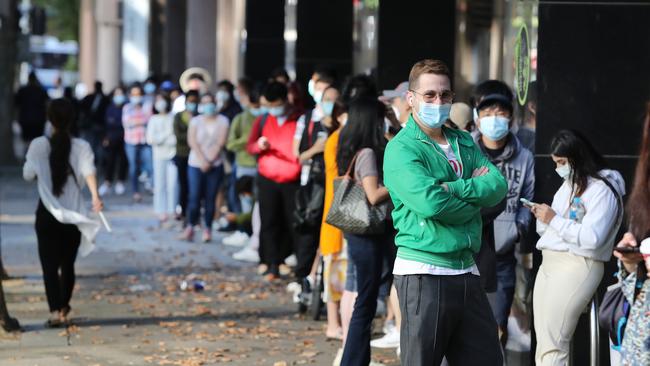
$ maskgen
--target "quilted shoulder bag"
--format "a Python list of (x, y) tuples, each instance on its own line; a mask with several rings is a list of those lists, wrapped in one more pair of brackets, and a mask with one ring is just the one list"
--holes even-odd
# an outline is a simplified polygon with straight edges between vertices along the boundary
[(386, 222), (389, 204), (390, 199), (374, 206), (368, 201), (364, 188), (351, 176), (358, 154), (356, 154), (352, 160), (346, 172), (343, 176), (334, 179), (334, 196), (332, 204), (326, 218), (326, 223), (336, 227), (346, 233), (361, 235), (380, 234), (384, 232), (386, 227)]

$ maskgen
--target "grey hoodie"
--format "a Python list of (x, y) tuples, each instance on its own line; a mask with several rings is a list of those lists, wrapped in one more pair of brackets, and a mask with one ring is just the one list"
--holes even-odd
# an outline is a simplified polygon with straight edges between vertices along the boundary
[(493, 164), (499, 168), (508, 182), (507, 204), (505, 210), (494, 220), (494, 229), (495, 249), (498, 255), (509, 252), (520, 238), (519, 237), (529, 225), (531, 218), (531, 212), (521, 204), (520, 198), (533, 200), (535, 183), (534, 164), (534, 155), (522, 145), (516, 136), (510, 132), (504, 151), (496, 158), (489, 156), (478, 132), (474, 137), (476, 143)]

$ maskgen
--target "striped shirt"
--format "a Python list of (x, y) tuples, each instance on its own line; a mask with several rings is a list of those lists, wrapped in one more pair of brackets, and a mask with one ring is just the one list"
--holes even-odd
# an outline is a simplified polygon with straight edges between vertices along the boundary
[(125, 143), (133, 145), (146, 144), (146, 136), (147, 124), (152, 114), (152, 107), (150, 103), (146, 103), (141, 106), (130, 103), (128, 103), (123, 107), (122, 120), (124, 128), (124, 139)]

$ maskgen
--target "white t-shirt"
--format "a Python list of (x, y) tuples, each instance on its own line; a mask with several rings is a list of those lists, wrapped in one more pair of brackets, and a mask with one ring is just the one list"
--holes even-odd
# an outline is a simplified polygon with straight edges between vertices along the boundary
[(171, 159), (175, 156), (176, 150), (176, 139), (173, 128), (173, 115), (170, 113), (164, 115), (160, 114), (153, 115), (150, 119), (147, 125), (147, 143), (152, 146), (154, 159), (159, 160), (166, 160)]
[[(394, 264), (393, 275), (413, 275), (417, 274), (440, 275), (458, 275), (468, 273), (475, 275), (480, 275), (477, 265), (475, 264), (470, 267), (463, 269), (452, 269), (404, 259), (397, 257)], [(458, 177), (462, 177), (462, 166), (455, 154), (450, 144), (437, 144), (444, 152), (452, 168)]]
[[(190, 127), (195, 129), (195, 135), (197, 144), (204, 156), (214, 154), (216, 149), (222, 150), (225, 145), (228, 136), (229, 124), (227, 117), (217, 114), (216, 120), (208, 121), (202, 114), (191, 119), (190, 123)], [(192, 149), (189, 156), (188, 165), (197, 168), (201, 168), (201, 161), (196, 151)], [(223, 151), (211, 166), (220, 166), (223, 162)]]

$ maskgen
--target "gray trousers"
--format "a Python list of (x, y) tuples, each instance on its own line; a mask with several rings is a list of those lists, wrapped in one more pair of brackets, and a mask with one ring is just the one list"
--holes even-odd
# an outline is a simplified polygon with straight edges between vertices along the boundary
[(450, 366), (503, 366), (503, 357), (498, 337), (497, 325), (479, 277), (468, 273), (463, 275), (449, 276), (419, 275), (394, 276), (402, 315), (401, 334), (401, 362), (403, 366), (439, 366), (445, 356)]

